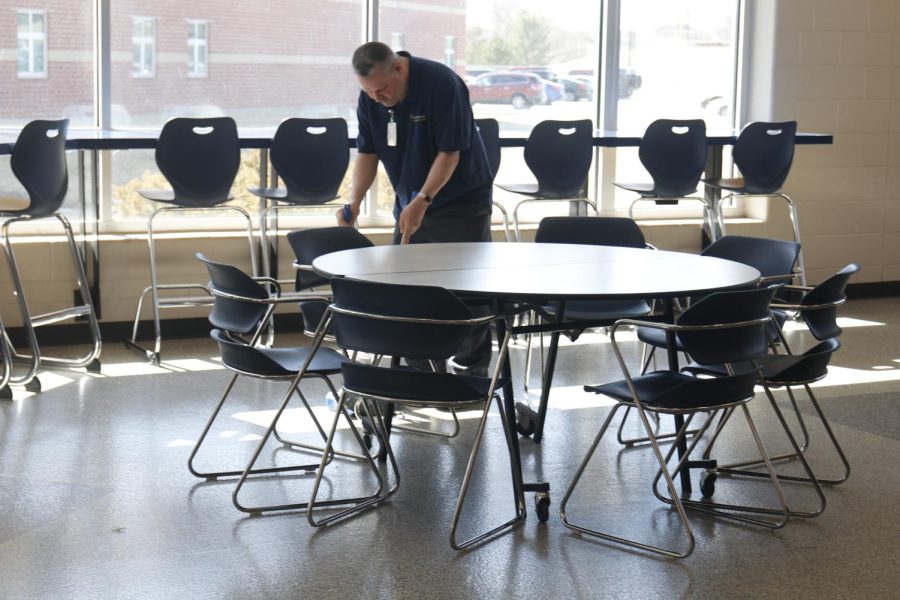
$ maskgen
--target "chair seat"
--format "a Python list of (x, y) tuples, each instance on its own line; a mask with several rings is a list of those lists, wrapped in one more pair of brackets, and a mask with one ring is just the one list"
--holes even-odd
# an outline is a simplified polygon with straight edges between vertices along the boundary
[[(761, 368), (762, 377), (768, 385), (776, 387), (814, 382), (825, 377), (831, 354), (840, 347), (840, 343), (835, 339), (829, 339), (818, 344), (800, 355), (772, 354), (766, 356), (757, 361)], [(700, 365), (693, 363), (684, 369), (694, 373), (712, 375), (720, 375), (726, 372), (724, 365)], [(732, 367), (737, 374), (746, 373), (752, 371), (752, 366), (748, 364), (743, 364)]]
[(705, 184), (711, 187), (738, 193), (747, 193), (746, 186), (746, 181), (742, 178), (724, 178), (720, 179), (705, 179), (703, 180)]
[(615, 186), (638, 194), (643, 197), (650, 198), (660, 198), (662, 203), (673, 204), (677, 204), (678, 198), (687, 197), (697, 192), (696, 188), (692, 190), (684, 190), (683, 193), (675, 195), (667, 193), (663, 193), (655, 188), (655, 183), (622, 183), (614, 182)]
[(340, 196), (329, 193), (324, 195), (294, 194), (290, 194), (286, 188), (260, 188), (248, 188), (249, 192), (259, 197), (282, 202), (293, 205), (304, 206), (319, 206), (340, 198)]
[(29, 208), (31, 203), (29, 199), (27, 198), (0, 196), (0, 213), (20, 213), (24, 212)]
[[(753, 372), (731, 376), (703, 379), (686, 374), (667, 371), (657, 371), (632, 379), (638, 397), (646, 409), (659, 412), (687, 410), (702, 410), (706, 408), (719, 408), (747, 401), (753, 397), (753, 389), (757, 379), (757, 374)], [(611, 383), (584, 387), (584, 391), (604, 394), (622, 402), (633, 402), (631, 393), (625, 379)]]
[[(422, 403), (435, 405), (484, 402), (490, 386), (491, 378), (459, 374), (424, 371), (403, 366), (391, 368), (378, 367), (345, 361), (342, 366), (344, 388), (353, 393), (390, 398), (396, 402)], [(495, 387), (499, 389), (507, 382), (502, 378)]]
[(535, 197), (539, 197), (539, 185), (536, 183), (523, 183), (521, 184), (494, 184), (498, 187), (503, 190), (518, 194)]
[[(309, 354), (309, 347), (293, 347), (291, 348), (256, 348), (259, 352), (268, 358), (279, 367), (281, 371), (274, 369), (268, 373), (258, 373), (262, 375), (287, 375), (296, 374), (301, 369)], [(323, 347), (319, 349), (314, 356), (311, 363), (306, 372), (315, 374), (332, 375), (340, 372), (342, 364), (347, 358), (330, 348)]]
[(139, 190), (138, 193), (146, 199), (156, 202), (170, 204), (181, 207), (198, 208), (213, 206), (229, 201), (233, 198), (230, 194), (222, 199), (202, 204), (196, 204), (184, 203), (176, 198), (174, 190), (170, 189), (166, 190)]
[[(642, 300), (585, 300), (567, 302), (565, 306), (565, 318), (575, 320), (592, 321), (609, 321), (611, 325), (616, 319), (641, 317), (647, 315), (651, 310), (650, 304)], [(558, 303), (552, 303), (542, 307), (545, 313), (552, 316), (557, 315)]]

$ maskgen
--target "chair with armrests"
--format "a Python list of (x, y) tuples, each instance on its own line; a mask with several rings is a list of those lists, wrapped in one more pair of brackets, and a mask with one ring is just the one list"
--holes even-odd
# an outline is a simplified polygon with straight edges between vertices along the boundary
[[(373, 243), (355, 228), (338, 226), (294, 231), (288, 234), (288, 240), (296, 257), (295, 265), (297, 269), (296, 282), (297, 292), (331, 285), (329, 281), (312, 271), (312, 262), (320, 256), (343, 250), (371, 247)], [(313, 336), (327, 308), (329, 301), (321, 300), (302, 301), (299, 305), (304, 325), (304, 332), (308, 335)], [(448, 438), (456, 437), (459, 432), (459, 421), (454, 409), (449, 410), (453, 422), (450, 431), (444, 432), (425, 428), (393, 424), (392, 429)], [(329, 329), (327, 339), (333, 341), (332, 333)], [(364, 417), (368, 429), (371, 425), (371, 421)], [(375, 356), (376, 362), (382, 358)]]
[[(799, 223), (796, 206), (791, 197), (780, 191), (789, 174), (793, 158), (797, 125), (796, 121), (780, 122), (756, 122), (748, 124), (741, 132), (733, 147), (732, 155), (735, 164), (743, 177), (738, 178), (704, 179), (706, 185), (727, 193), (718, 199), (714, 212), (722, 236), (726, 234), (724, 219), (721, 207), (726, 200), (736, 197), (762, 197), (781, 198), (787, 203), (794, 241), (800, 243)], [(805, 269), (802, 252), (798, 255), (797, 270), (801, 285), (806, 285)]]
[[(511, 528), (525, 517), (522, 481), (515, 457), (515, 440), (497, 392), (505, 383), (500, 374), (506, 356), (510, 336), (508, 332), (499, 343), (499, 356), (490, 378), (444, 372), (423, 371), (400, 366), (383, 366), (346, 362), (342, 366), (343, 386), (334, 423), (329, 434), (329, 449), (340, 412), (344, 411), (349, 395), (363, 398), (368, 414), (375, 416), (377, 435), (388, 456), (395, 483), (392, 489), (372, 500), (351, 503), (350, 507), (319, 519), (311, 507), (307, 512), (309, 522), (314, 526), (326, 525), (378, 504), (392, 495), (400, 485), (400, 474), (379, 408), (379, 401), (421, 407), (466, 407), (483, 409), (464, 475), (450, 527), (450, 543), (455, 550), (469, 548)], [(508, 317), (504, 315), (473, 316), (470, 308), (449, 291), (435, 287), (373, 283), (343, 278), (332, 279), (334, 301), (324, 322), (320, 326), (313, 348), (320, 347), (325, 329), (332, 321), (337, 345), (343, 349), (380, 355), (403, 356), (437, 362), (451, 357), (473, 327)], [(465, 541), (457, 541), (457, 526), (488, 420), (492, 400), (497, 402), (508, 448), (514, 491), (513, 518)], [(316, 503), (321, 480), (326, 475), (327, 462), (322, 460), (310, 501)], [(337, 490), (337, 482), (331, 479), (331, 487)]]
[(586, 196), (587, 179), (593, 156), (593, 124), (589, 119), (570, 121), (546, 120), (536, 124), (525, 143), (524, 156), (526, 164), (536, 179), (536, 183), (516, 184), (495, 184), (501, 189), (524, 196), (516, 205), (513, 212), (513, 219), (516, 241), (521, 241), (518, 217), (518, 211), (522, 204), (537, 201), (564, 201), (585, 203), (598, 213), (596, 204)]
[(639, 145), (639, 159), (652, 178), (652, 183), (613, 183), (617, 187), (640, 194), (629, 206), (629, 217), (633, 218), (634, 206), (643, 201), (650, 201), (658, 205), (677, 205), (684, 200), (702, 202), (704, 221), (710, 232), (714, 232), (716, 225), (711, 208), (705, 198), (694, 196), (705, 167), (707, 152), (706, 129), (704, 121), (699, 119), (689, 120), (658, 119), (648, 126)]
[[(313, 271), (312, 264), (315, 259), (326, 254), (346, 250), (370, 247), (374, 245), (366, 236), (353, 227), (336, 226), (292, 231), (286, 236), (295, 256), (295, 291), (300, 292), (329, 286), (330, 282)], [(315, 300), (299, 303), (304, 325), (304, 331), (309, 337), (313, 335), (330, 301), (330, 294), (324, 293), (327, 299), (319, 301)]]
[[(699, 378), (684, 372), (659, 371), (637, 376), (630, 374), (615, 334), (624, 326), (655, 327), (677, 333), (686, 349), (702, 364), (720, 363), (724, 361), (728, 364), (751, 362), (764, 357), (768, 349), (766, 327), (770, 320), (769, 305), (775, 293), (773, 287), (749, 290), (713, 293), (693, 304), (680, 315), (674, 324), (646, 322), (629, 319), (620, 320), (611, 329), (612, 346), (624, 376), (623, 380), (601, 385), (587, 385), (584, 390), (608, 396), (616, 401), (577, 470), (561, 504), (560, 513), (565, 526), (583, 534), (669, 557), (684, 558), (694, 550), (694, 537), (685, 511), (687, 507), (746, 523), (772, 528), (783, 527), (791, 514), (783, 491), (747, 406), (753, 398), (758, 376), (755, 371), (708, 378)], [(686, 543), (683, 548), (668, 548), (639, 541), (576, 523), (568, 511), (569, 503), (615, 414), (623, 406), (633, 406), (639, 415), (659, 467), (653, 486), (654, 495), (660, 500), (674, 507), (684, 530)], [(777, 502), (774, 507), (754, 505), (700, 503), (681, 498), (672, 477), (683, 468), (713, 419), (708, 417), (701, 426), (701, 433), (695, 436), (673, 469), (669, 466), (675, 450), (698, 412), (715, 412), (739, 407), (743, 413), (767, 473)], [(685, 415), (687, 419), (665, 457), (648, 419), (650, 412)], [(664, 478), (668, 496), (661, 493), (657, 483)], [(604, 485), (615, 484), (618, 478), (611, 475)], [(786, 435), (796, 448), (796, 441), (786, 428)]]
[[(154, 230), (154, 221), (160, 215), (173, 213), (188, 216), (195, 211), (203, 211), (205, 215), (220, 213), (237, 213), (245, 222), (252, 274), (258, 273), (251, 218), (245, 210), (237, 206), (223, 205), (231, 199), (230, 189), (240, 167), (240, 150), (236, 122), (229, 117), (210, 118), (173, 118), (164, 125), (158, 139), (155, 156), (158, 168), (172, 187), (168, 190), (139, 190), (143, 198), (166, 205), (155, 210), (148, 219), (148, 236), (150, 267), (150, 285), (143, 290), (138, 302), (131, 336), (126, 345), (143, 353), (152, 364), (159, 364), (161, 347), (161, 309), (209, 306), (213, 301), (202, 283), (159, 283)], [(144, 302), (148, 294), (151, 298), (154, 333), (154, 345), (150, 348), (142, 347), (137, 341), (139, 325)], [(203, 291), (201, 296), (160, 296), (162, 290), (192, 290)]]
[[(8, 339), (4, 340), (12, 360), (25, 362), (29, 365), (27, 371), (20, 375), (11, 374), (9, 384), (25, 386), (32, 390), (40, 390), (40, 382), (36, 377), (41, 366), (64, 368), (83, 368), (96, 372), (100, 371), (101, 336), (82, 256), (76, 243), (69, 220), (59, 212), (68, 190), (68, 175), (65, 148), (68, 119), (31, 121), (23, 127), (11, 152), (10, 165), (14, 175), (24, 188), (28, 196), (27, 200), (16, 198), (0, 198), (0, 218), (5, 218), (0, 233), (30, 354), (17, 354)], [(50, 217), (56, 218), (63, 228), (81, 304), (42, 314), (32, 314), (29, 307), (21, 270), (17, 262), (11, 232), (12, 225)], [(36, 331), (38, 327), (54, 324), (72, 319), (85, 319), (88, 328), (91, 342), (87, 353), (77, 358), (50, 357), (42, 354)]]
[[(265, 467), (255, 468), (256, 456), (248, 467), (213, 471), (201, 469), (195, 465), (195, 460), (240, 375), (257, 379), (293, 381), (310, 354), (309, 347), (261, 348), (258, 344), (274, 310), (279, 304), (296, 302), (296, 296), (281, 295), (279, 283), (267, 277), (251, 277), (236, 267), (211, 260), (199, 252), (196, 257), (206, 266), (210, 276), (209, 288), (215, 298), (208, 318), (213, 328), (211, 336), (218, 344), (224, 365), (234, 373), (212, 412), (188, 459), (188, 470), (195, 476), (211, 480), (223, 477), (301, 471), (312, 472), (318, 467), (318, 462), (300, 465)], [(322, 381), (332, 393), (337, 394), (330, 378), (340, 373), (340, 366), (345, 357), (331, 349), (323, 347), (306, 368), (304, 378), (316, 378)], [(291, 394), (296, 393), (304, 406), (316, 430), (325, 442), (324, 431), (310, 405), (300, 389), (300, 380), (291, 384)], [(256, 513), (271, 510), (282, 510), (288, 505), (258, 506), (247, 506), (240, 502), (238, 493), (243, 483), (243, 478), (233, 494), (233, 502), (239, 510)], [(323, 453), (323, 447), (286, 439), (275, 428), (274, 433), (277, 440), (286, 447)], [(363, 456), (330, 451), (329, 460), (335, 455), (361, 459)], [(306, 508), (303, 504), (289, 508)]]
[[(270, 263), (270, 247), (277, 244), (277, 216), (279, 212), (288, 209), (307, 209), (324, 205), (340, 198), (338, 192), (349, 165), (348, 127), (344, 118), (289, 118), (280, 123), (274, 135), (270, 152), (271, 163), (277, 175), (284, 183), (284, 187), (262, 188), (252, 188), (247, 191), (272, 203), (260, 212), (260, 231), (263, 247), (263, 272), (267, 275), (273, 275)], [(270, 232), (269, 218), (274, 216), (274, 231)]]
[[(700, 253), (704, 256), (708, 256), (742, 263), (753, 267), (760, 271), (761, 277), (759, 285), (790, 282), (793, 276), (793, 270), (800, 248), (798, 243), (790, 241), (744, 236), (725, 236), (714, 241)], [(659, 329), (638, 327), (637, 332), (638, 339), (649, 349), (643, 360), (642, 372), (647, 370), (654, 357), (657, 348), (666, 348), (668, 344), (665, 332)], [(619, 425), (617, 436), (620, 443), (627, 446), (649, 441), (645, 436), (630, 438), (624, 437), (624, 429), (630, 409), (626, 407), (625, 415)], [(785, 317), (784, 312), (778, 312), (769, 328), (770, 339), (773, 343), (778, 341), (778, 330)], [(679, 352), (685, 351), (676, 335), (676, 347)], [(658, 439), (669, 437), (674, 434), (657, 434)]]
[[(578, 217), (556, 216), (542, 218), (535, 236), (535, 243), (556, 243), (612, 246), (634, 248), (649, 248), (642, 231), (634, 220), (620, 217)], [(570, 335), (574, 339), (586, 328), (608, 327), (618, 319), (643, 317), (651, 312), (651, 307), (645, 299), (631, 300), (578, 300), (566, 302), (561, 315), (558, 301), (535, 308), (542, 321), (555, 321), (562, 319), (574, 322)], [(517, 403), (519, 433), (533, 435), (536, 442), (540, 442), (547, 409), (547, 393), (542, 392), (540, 405), (536, 413), (525, 403)], [(550, 367), (554, 364), (561, 332), (555, 330), (551, 335), (547, 367), (548, 371), (544, 372), (543, 337), (541, 333), (541, 356), (542, 378), (552, 380), (553, 373)], [(532, 347), (530, 334), (527, 341), (525, 389), (527, 393), (530, 372)], [(579, 322), (583, 322), (585, 327), (579, 327)]]
[[(836, 477), (827, 478), (816, 475), (817, 483), (834, 485), (842, 483), (848, 479), (850, 474), (850, 464), (810, 386), (826, 377), (831, 356), (841, 347), (837, 337), (843, 332), (837, 323), (837, 310), (846, 300), (845, 291), (848, 281), (859, 269), (858, 265), (851, 263), (815, 287), (803, 286), (787, 286), (803, 294), (797, 303), (773, 302), (772, 309), (796, 311), (817, 343), (799, 354), (793, 354), (782, 329), (778, 330), (785, 353), (781, 354), (771, 353), (759, 361), (761, 368), (761, 381), (776, 414), (780, 416), (780, 411), (771, 390), (784, 387), (795, 412), (804, 438), (800, 451), (806, 453), (809, 443), (809, 434), (800, 413), (792, 388), (803, 387), (842, 466), (842, 472)], [(747, 468), (757, 466), (759, 462), (751, 460), (727, 465), (718, 465), (708, 473), (714, 483), (716, 474), (724, 474), (759, 477), (761, 473)], [(723, 367), (714, 365), (699, 366), (691, 364), (690, 369), (698, 373), (718, 375)], [(704, 453), (708, 456), (725, 424), (724, 417), (711, 439)], [(779, 474), (782, 480), (809, 482), (808, 477)], [(798, 458), (795, 453), (772, 456), (772, 460)]]
[[(500, 166), (502, 153), (501, 151), (499, 131), (499, 124), (497, 120), (492, 118), (475, 119), (476, 128), (481, 136), (491, 170), (492, 177), (496, 178)], [(510, 233), (508, 214), (505, 208), (501, 203), (494, 201), (492, 206), (501, 212), (506, 240), (508, 242), (512, 241), (511, 231)]]

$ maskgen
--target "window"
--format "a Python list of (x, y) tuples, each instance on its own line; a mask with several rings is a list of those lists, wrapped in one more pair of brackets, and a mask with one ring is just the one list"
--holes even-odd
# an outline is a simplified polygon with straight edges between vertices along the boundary
[[(737, 76), (737, 30), (740, 2), (736, 0), (643, 0), (639, 2), (620, 1), (618, 28), (612, 25), (609, 43), (618, 47), (616, 66), (607, 75), (607, 88), (614, 91), (613, 101), (607, 103), (606, 128), (640, 134), (651, 121), (660, 118), (686, 119), (703, 118), (708, 130), (731, 129), (735, 122), (734, 105)], [(650, 181), (639, 160), (636, 148), (617, 150), (612, 158), (614, 166), (606, 180), (606, 207), (624, 212), (634, 199), (634, 194), (611, 186), (611, 181)], [(695, 202), (682, 203), (679, 207), (659, 207), (646, 202), (634, 207), (645, 215), (700, 216), (700, 204)]]
[(17, 40), (18, 44), (17, 59), (17, 74), (21, 78), (47, 77), (46, 52), (47, 43), (46, 24), (46, 12), (35, 10), (17, 10)]
[(151, 17), (132, 17), (132, 77), (153, 77), (155, 73), (155, 19)]
[(449, 35), (445, 37), (444, 64), (451, 68), (455, 67), (456, 47), (456, 36)]
[(209, 29), (208, 22), (204, 21), (188, 21), (188, 77), (207, 77), (208, 73), (208, 33)]
[(391, 32), (391, 48), (395, 51), (399, 51), (405, 49), (405, 34), (402, 32)]

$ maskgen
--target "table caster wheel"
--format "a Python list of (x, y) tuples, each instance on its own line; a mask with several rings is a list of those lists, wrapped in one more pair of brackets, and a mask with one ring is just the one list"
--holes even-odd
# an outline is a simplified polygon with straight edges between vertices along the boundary
[(516, 427), (519, 434), (526, 437), (530, 436), (535, 432), (537, 419), (537, 413), (526, 404), (521, 402), (516, 404)]
[(701, 494), (704, 499), (709, 499), (715, 494), (715, 484), (717, 476), (716, 472), (712, 471), (705, 471), (700, 478), (700, 488)]
[(536, 493), (534, 496), (535, 507), (538, 518), (541, 523), (546, 523), (549, 518), (549, 512), (551, 501), (549, 494), (545, 493)]

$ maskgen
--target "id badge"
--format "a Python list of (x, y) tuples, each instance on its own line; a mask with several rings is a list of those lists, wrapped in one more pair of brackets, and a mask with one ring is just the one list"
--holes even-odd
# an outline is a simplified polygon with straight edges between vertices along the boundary
[(397, 124), (392, 119), (387, 125), (387, 145), (390, 147), (395, 147), (397, 144)]

